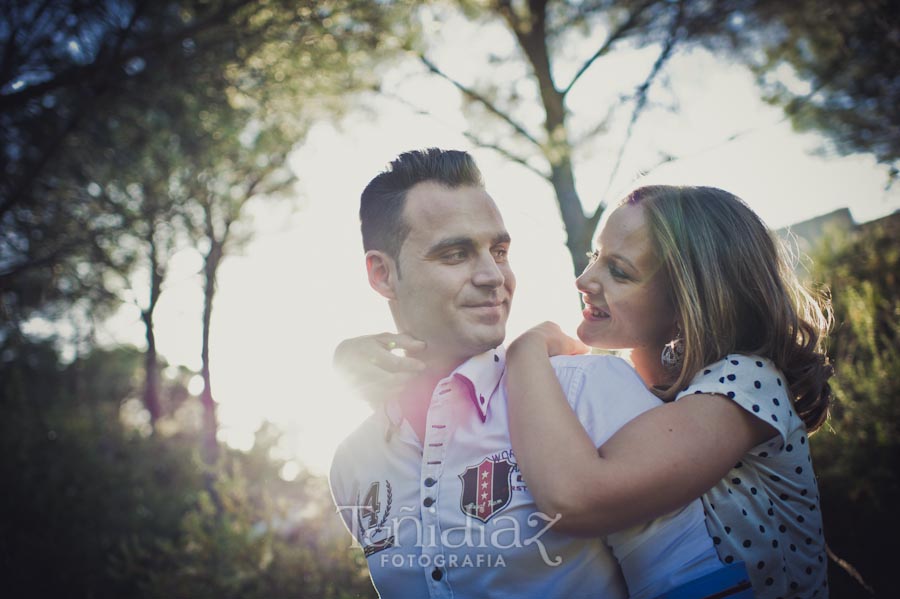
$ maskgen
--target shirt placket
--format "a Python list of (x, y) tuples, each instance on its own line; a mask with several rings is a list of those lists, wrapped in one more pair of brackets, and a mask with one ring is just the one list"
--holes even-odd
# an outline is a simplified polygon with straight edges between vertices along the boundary
[(451, 598), (452, 594), (446, 570), (447, 558), (441, 541), (440, 508), (439, 502), (441, 482), (447, 455), (448, 444), (453, 425), (451, 403), (452, 397), (455, 392), (451, 379), (445, 379), (435, 388), (427, 414), (420, 480), (420, 490), (422, 533), (421, 563), (429, 590), (429, 596), (433, 598)]

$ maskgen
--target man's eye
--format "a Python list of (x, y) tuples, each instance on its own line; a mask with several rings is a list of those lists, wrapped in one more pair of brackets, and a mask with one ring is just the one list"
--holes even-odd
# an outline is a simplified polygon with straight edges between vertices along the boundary
[(596, 262), (599, 258), (599, 250), (595, 250), (591, 252), (587, 252), (586, 255), (589, 259), (589, 262), (592, 263)]
[(501, 260), (505, 260), (508, 256), (508, 248), (496, 248), (493, 253), (494, 253), (495, 259)]
[(449, 252), (443, 255), (443, 259), (447, 261), (460, 261), (465, 260), (467, 255), (465, 250), (457, 250), (455, 251)]

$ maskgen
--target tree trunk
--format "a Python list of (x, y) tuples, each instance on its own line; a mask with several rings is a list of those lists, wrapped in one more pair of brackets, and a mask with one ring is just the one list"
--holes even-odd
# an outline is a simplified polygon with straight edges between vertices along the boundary
[(150, 415), (151, 430), (155, 433), (157, 422), (161, 414), (161, 409), (159, 397), (159, 367), (153, 321), (153, 313), (150, 309), (140, 313), (145, 326), (145, 334), (147, 342), (147, 349), (145, 353), (145, 382), (143, 396), (143, 403)]
[(150, 268), (150, 295), (148, 307), (140, 313), (144, 323), (147, 348), (145, 355), (145, 380), (143, 396), (143, 403), (150, 415), (151, 430), (155, 433), (158, 420), (161, 415), (161, 407), (159, 395), (160, 384), (159, 375), (159, 364), (155, 336), (153, 316), (161, 291), (164, 274), (163, 267), (160, 263), (155, 236), (155, 227), (151, 218), (147, 239), (149, 248)]
[(591, 221), (585, 214), (576, 188), (571, 156), (572, 150), (566, 126), (567, 112), (564, 93), (557, 88), (553, 80), (550, 58), (546, 41), (546, 0), (532, 0), (529, 4), (529, 18), (526, 22), (509, 9), (503, 12), (530, 64), (538, 84), (542, 105), (545, 111), (544, 127), (547, 141), (542, 149), (551, 169), (550, 182), (553, 186), (561, 216), (567, 235), (566, 244), (572, 258), (575, 277), (580, 275), (588, 263), (586, 255), (590, 250), (593, 231), (586, 230)]
[(205, 280), (204, 285), (204, 302), (202, 330), (201, 373), (204, 385), (200, 400), (203, 407), (203, 452), (206, 463), (211, 465), (217, 462), (219, 455), (219, 447), (217, 439), (218, 422), (217, 421), (216, 406), (211, 387), (209, 343), (210, 336), (211, 316), (216, 288), (216, 274), (223, 255), (223, 244), (215, 239), (210, 239), (211, 247), (205, 258), (204, 269)]
[(552, 175), (551, 182), (553, 186), (560, 212), (567, 234), (566, 244), (572, 259), (575, 276), (581, 275), (588, 262), (587, 255), (591, 248), (591, 238), (593, 231), (587, 231), (588, 219), (583, 212), (575, 184), (571, 161), (567, 158), (562, 164), (552, 165)]

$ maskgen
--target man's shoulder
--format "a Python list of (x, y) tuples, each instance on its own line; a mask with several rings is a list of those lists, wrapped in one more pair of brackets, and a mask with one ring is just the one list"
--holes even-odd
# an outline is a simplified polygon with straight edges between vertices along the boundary
[(554, 356), (552, 362), (567, 401), (597, 447), (604, 443), (625, 424), (640, 414), (659, 405), (661, 400), (648, 390), (634, 369), (623, 359), (608, 355)]
[(340, 442), (334, 454), (332, 461), (332, 469), (345, 467), (350, 463), (357, 463), (362, 459), (373, 454), (373, 447), (382, 444), (386, 427), (385, 415), (375, 412), (368, 417)]
[(573, 370), (582, 372), (586, 374), (606, 374), (619, 378), (632, 379), (636, 378), (640, 380), (632, 366), (625, 360), (617, 356), (602, 354), (584, 354), (580, 355), (563, 355), (551, 357), (551, 362), (558, 375), (564, 370)]
[(643, 410), (654, 407), (660, 403), (659, 399), (649, 391), (633, 367), (624, 359), (610, 355), (589, 354), (585, 355), (552, 357), (551, 361), (570, 404), (587, 403), (604, 406), (604, 411), (620, 407), (628, 411), (636, 409)]

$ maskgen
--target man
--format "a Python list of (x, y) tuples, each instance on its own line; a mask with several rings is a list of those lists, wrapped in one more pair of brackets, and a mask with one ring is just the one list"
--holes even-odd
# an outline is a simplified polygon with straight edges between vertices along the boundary
[[(721, 567), (705, 528), (700, 502), (638, 528), (604, 538), (579, 539), (553, 532), (554, 516), (539, 513), (517, 466), (509, 441), (502, 341), (516, 282), (508, 260), (510, 236), (471, 156), (463, 152), (430, 149), (402, 154), (363, 190), (360, 213), (369, 285), (387, 299), (398, 331), (425, 342), (415, 354), (425, 367), (411, 376), (338, 449), (331, 470), (331, 486), (339, 512), (365, 552), (373, 582), (383, 597), (650, 597)], [(629, 419), (659, 403), (623, 361), (571, 358), (556, 361), (556, 371), (578, 416), (598, 447)], [(612, 393), (632, 397), (628, 402), (603, 400)]]

